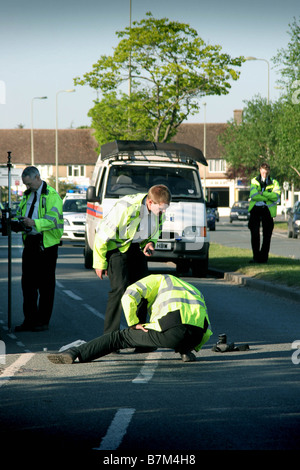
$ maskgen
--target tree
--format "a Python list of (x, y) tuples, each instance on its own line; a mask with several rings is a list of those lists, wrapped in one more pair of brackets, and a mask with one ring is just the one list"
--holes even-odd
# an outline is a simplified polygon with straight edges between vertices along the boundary
[(272, 59), (275, 65), (279, 70), (281, 77), (278, 81), (278, 83), (285, 88), (286, 95), (290, 95), (293, 91), (293, 84), (300, 79), (300, 26), (297, 22), (296, 18), (294, 16), (293, 21), (289, 26), (291, 31), (287, 31), (291, 39), (286, 48), (282, 48), (277, 52), (276, 56)]
[(281, 78), (278, 82), (284, 86), (284, 93), (278, 101), (268, 105), (265, 100), (258, 96), (247, 102), (243, 114), (243, 122), (239, 125), (234, 122), (230, 122), (225, 132), (220, 136), (219, 141), (222, 147), (222, 154), (230, 167), (230, 173), (238, 175), (245, 174), (249, 176), (258, 169), (259, 163), (263, 160), (268, 162), (272, 169), (272, 173), (281, 181), (285, 180), (299, 184), (300, 174), (300, 143), (299, 139), (300, 131), (300, 39), (300, 28), (295, 19), (289, 32), (291, 40), (286, 49), (281, 49), (273, 60), (280, 68)]
[(284, 179), (292, 183), (295, 183), (297, 187), (300, 187), (300, 142), (299, 138), (300, 134), (300, 104), (295, 104), (290, 100), (285, 100), (281, 102), (281, 112), (277, 115), (276, 130), (277, 141), (276, 150), (277, 164), (282, 170), (284, 177)]
[[(93, 67), (92, 71), (74, 79), (75, 85), (88, 85), (102, 92), (103, 98), (100, 102), (96, 102), (89, 114), (93, 118), (92, 127), (97, 128), (103, 139), (115, 135), (134, 138), (145, 138), (156, 141), (169, 141), (181, 123), (189, 116), (199, 111), (199, 100), (202, 96), (227, 94), (231, 88), (230, 81), (238, 79), (240, 73), (237, 69), (245, 59), (243, 57), (231, 58), (227, 53), (222, 53), (220, 45), (207, 45), (188, 24), (171, 21), (167, 18), (155, 19), (149, 11), (146, 18), (116, 34), (121, 39), (112, 56), (103, 55)], [(127, 97), (123, 88), (125, 83), (130, 83), (130, 92)]]
[(276, 145), (277, 141), (276, 132), (276, 119), (279, 111), (278, 103), (273, 103), (267, 104), (266, 99), (257, 96), (252, 100), (246, 102), (246, 106), (243, 111), (243, 120), (241, 124), (232, 121), (224, 132), (219, 138), (219, 143), (221, 144), (223, 156), (232, 168), (249, 176), (258, 170), (259, 164), (263, 161), (268, 161), (273, 170), (277, 173), (276, 154)]

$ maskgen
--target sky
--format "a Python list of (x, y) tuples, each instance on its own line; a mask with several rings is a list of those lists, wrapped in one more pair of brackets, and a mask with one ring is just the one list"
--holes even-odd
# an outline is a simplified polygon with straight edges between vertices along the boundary
[[(111, 55), (118, 42), (116, 32), (125, 29), (130, 23), (130, 0), (54, 0), (50, 1), (40, 0), (9, 0), (0, 6), (0, 129), (12, 129), (17, 127), (47, 129), (65, 129), (91, 125), (91, 121), (87, 114), (97, 96), (95, 91), (87, 86), (74, 86), (74, 77), (80, 77), (90, 71), (101, 55)], [(206, 43), (222, 46), (222, 51), (232, 56), (254, 57), (265, 60), (247, 61), (242, 65), (240, 79), (232, 82), (232, 87), (228, 95), (202, 98), (200, 112), (186, 121), (202, 123), (206, 115), (206, 122), (226, 122), (232, 119), (234, 110), (244, 108), (246, 100), (251, 100), (255, 95), (268, 96), (268, 61), (270, 65), (270, 101), (277, 100), (281, 94), (277, 82), (279, 76), (272, 60), (280, 48), (286, 48), (290, 38), (288, 31), (294, 17), (299, 19), (300, 11), (299, 0), (150, 0), (131, 0), (131, 22), (143, 19), (149, 10), (155, 18), (164, 18), (189, 24)], [(47, 96), (43, 101), (37, 98)], [(72, 89), (76, 92), (65, 92)]]

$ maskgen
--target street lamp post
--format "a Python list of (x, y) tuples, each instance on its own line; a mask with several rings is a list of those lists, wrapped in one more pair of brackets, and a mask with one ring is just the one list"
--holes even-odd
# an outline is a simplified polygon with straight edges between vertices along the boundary
[(258, 60), (266, 62), (268, 67), (268, 80), (267, 97), (267, 104), (269, 104), (270, 86), (270, 65), (268, 60), (254, 57), (250, 56), (245, 58), (246, 61), (254, 60)]
[(58, 193), (58, 94), (60, 93), (67, 92), (65, 93), (75, 92), (75, 89), (69, 89), (67, 90), (61, 90), (56, 93), (56, 120), (55, 139), (55, 156), (56, 176), (56, 190)]
[(31, 105), (31, 166), (34, 166), (34, 146), (33, 129), (33, 103), (35, 99), (43, 99), (41, 100), (47, 99), (47, 96), (42, 96), (44, 97), (36, 97), (32, 98)]

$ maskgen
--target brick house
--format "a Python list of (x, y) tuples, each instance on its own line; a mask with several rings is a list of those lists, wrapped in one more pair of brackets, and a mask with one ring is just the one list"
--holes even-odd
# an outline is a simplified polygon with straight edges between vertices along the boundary
[[(59, 179), (81, 185), (87, 186), (91, 177), (98, 154), (96, 150), (97, 142), (93, 136), (93, 131), (89, 129), (69, 129), (67, 130), (58, 130), (57, 139), (58, 143), (57, 148), (58, 152), (58, 175)], [(7, 152), (11, 151), (11, 162), (15, 168), (23, 168), (32, 164), (31, 151), (31, 129), (11, 129), (7, 130), (0, 130), (0, 166), (7, 165)], [(45, 179), (56, 175), (56, 146), (55, 129), (43, 130), (35, 129), (33, 133), (33, 149), (34, 165), (39, 168), (42, 178)]]
[[(173, 138), (173, 142), (186, 143), (201, 149), (204, 153), (208, 162), (208, 167), (200, 166), (200, 173), (205, 191), (209, 198), (210, 191), (218, 191), (220, 203), (219, 211), (220, 215), (228, 215), (234, 201), (247, 197), (250, 188), (241, 186), (238, 181), (226, 177), (226, 163), (222, 156), (220, 147), (218, 143), (218, 136), (226, 129), (227, 123), (206, 123), (206, 152), (204, 148), (204, 123), (185, 123), (180, 126), (177, 135)], [(58, 130), (58, 175), (60, 180), (74, 183), (80, 186), (88, 186), (98, 155), (96, 149), (98, 145), (91, 129), (69, 129), (67, 130)], [(22, 169), (32, 164), (31, 151), (31, 129), (16, 129), (0, 130), (0, 166), (5, 166), (7, 162), (7, 152), (11, 150), (11, 161), (15, 169)], [(35, 129), (33, 133), (34, 165), (38, 167), (44, 180), (56, 174), (56, 163), (55, 129), (45, 130)], [(234, 119), (239, 119), (241, 115), (241, 110), (234, 113)]]

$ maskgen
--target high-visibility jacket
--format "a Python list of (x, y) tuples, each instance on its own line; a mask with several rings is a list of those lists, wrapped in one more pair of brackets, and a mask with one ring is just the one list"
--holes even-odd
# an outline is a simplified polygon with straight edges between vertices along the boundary
[(257, 202), (261, 202), (265, 203), (269, 210), (272, 217), (276, 217), (277, 211), (277, 205), (280, 201), (280, 187), (278, 181), (269, 177), (267, 179), (266, 184), (266, 188), (262, 189), (260, 177), (256, 177), (251, 180), (250, 193), (249, 213), (253, 208)]
[[(147, 195), (148, 194), (137, 194), (133, 195), (129, 195), (119, 199), (110, 212), (99, 222), (95, 237), (93, 255), (93, 269), (107, 269), (107, 264), (106, 255), (108, 251), (116, 249), (123, 253), (127, 251), (139, 227), (141, 220), (141, 207)], [(140, 243), (141, 248), (144, 248), (149, 241), (156, 243), (159, 237), (164, 219), (164, 215), (155, 217), (156, 224), (148, 238)]]
[(196, 352), (206, 343), (212, 334), (206, 306), (204, 298), (200, 291), (190, 284), (172, 275), (150, 275), (127, 287), (121, 301), (123, 309), (128, 326), (136, 325), (139, 321), (137, 314), (137, 308), (142, 299), (146, 299), (148, 303), (148, 313), (150, 317), (150, 322), (143, 325), (146, 329), (150, 329), (158, 331), (164, 331), (180, 324), (186, 324), (199, 327), (204, 330), (204, 334), (200, 344), (195, 347)]
[[(35, 219), (35, 229), (42, 234), (43, 242), (43, 246), (47, 248), (54, 245), (59, 244), (63, 233), (63, 208), (62, 210), (63, 203), (58, 193), (53, 188), (43, 181), (43, 185), (39, 202), (38, 213), (38, 219)], [(26, 214), (27, 202), (31, 193), (31, 190), (26, 190), (24, 193), (17, 211), (16, 215), (25, 217)], [(28, 235), (26, 232), (22, 232), (23, 243)]]

